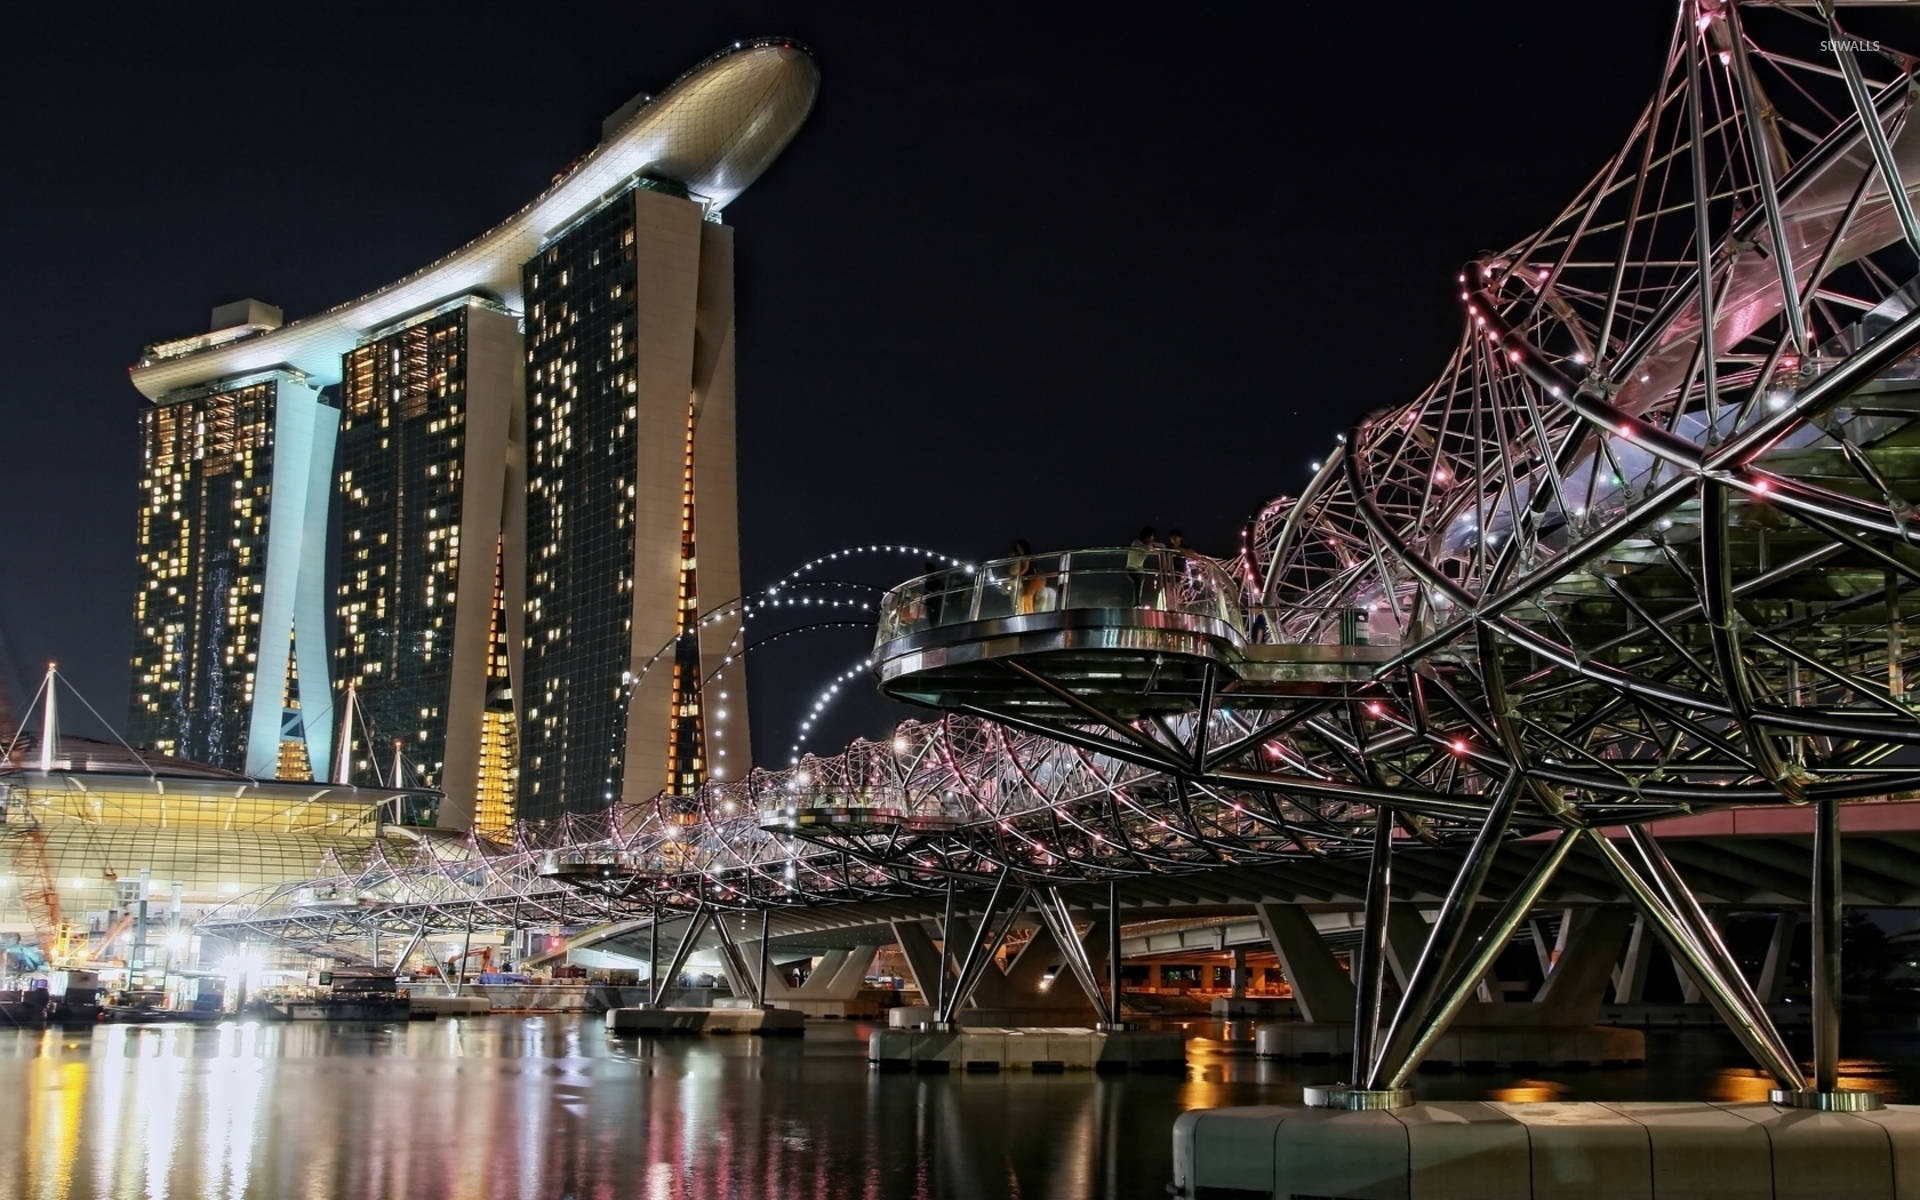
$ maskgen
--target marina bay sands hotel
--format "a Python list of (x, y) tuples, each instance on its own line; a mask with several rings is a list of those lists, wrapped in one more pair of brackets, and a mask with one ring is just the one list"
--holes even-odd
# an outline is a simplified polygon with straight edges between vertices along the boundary
[(214, 309), (210, 332), (150, 345), (130, 373), (144, 404), (130, 735), (136, 745), (265, 778), (405, 784), (443, 789), (440, 825), (496, 833), (516, 817), (545, 818), (745, 773), (751, 755), (738, 617), (699, 619), (740, 594), (735, 447), (733, 237), (720, 214), (783, 152), (814, 105), (820, 75), (803, 47), (779, 39), (737, 44), (607, 118), (600, 144), (510, 218), (459, 249), (372, 293), (295, 322), (252, 299)]

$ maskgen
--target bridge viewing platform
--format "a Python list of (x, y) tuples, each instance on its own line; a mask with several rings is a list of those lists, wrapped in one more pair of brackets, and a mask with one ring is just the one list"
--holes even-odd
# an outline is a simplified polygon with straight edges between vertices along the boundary
[(1088, 714), (1080, 695), (1097, 695), (1112, 715), (1124, 720), (1192, 711), (1212, 693), (1331, 695), (1367, 682), (1393, 651), (1371, 643), (1370, 610), (1357, 607), (1341, 614), (1339, 641), (1292, 645), (1268, 640), (1272, 614), (1242, 602), (1244, 587), (1217, 559), (1171, 548), (1100, 547), (994, 559), (974, 567), (948, 569), (903, 582), (882, 599), (873, 662), (883, 692), (898, 699), (949, 710), (1007, 706), (1038, 719), (1085, 720)]
[(865, 780), (836, 783), (812, 778), (810, 773), (797, 773), (783, 786), (770, 788), (761, 795), (757, 809), (761, 829), (777, 835), (810, 836), (830, 834), (858, 837), (870, 835), (920, 835), (951, 832), (966, 822), (964, 811), (941, 795), (918, 793), (906, 786)]

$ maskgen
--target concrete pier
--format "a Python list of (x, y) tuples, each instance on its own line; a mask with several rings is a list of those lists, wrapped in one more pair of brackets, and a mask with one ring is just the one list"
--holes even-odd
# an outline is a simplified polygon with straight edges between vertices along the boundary
[[(964, 1007), (957, 1022), (969, 1028), (1085, 1028), (1090, 1014), (1082, 1013), (1078, 1021), (1056, 1009), (1037, 1007), (1009, 1008), (988, 1008)], [(935, 1019), (932, 1005), (900, 1005), (885, 1011), (888, 1027), (899, 1029), (914, 1029)]]
[(453, 995), (416, 991), (410, 994), (410, 1003), (414, 1014), (430, 1014), (436, 1016), (486, 1015), (492, 1011), (492, 1004), (489, 998), (483, 995)]
[(868, 1060), (878, 1068), (930, 1072), (1029, 1070), (1037, 1072), (1076, 1070), (1181, 1070), (1185, 1063), (1185, 1034), (1154, 1030), (1095, 1031), (1082, 1028), (1010, 1027), (977, 1027), (943, 1032), (900, 1029), (875, 1030), (869, 1037)]
[(886, 1020), (890, 1029), (913, 1030), (932, 1021), (934, 1017), (934, 1008), (929, 1005), (902, 1005), (889, 1010)]
[(629, 1007), (608, 1010), (605, 1015), (606, 1030), (613, 1033), (650, 1034), (719, 1034), (798, 1035), (804, 1031), (804, 1015), (798, 1011), (745, 1006), (721, 1006), (708, 1008), (675, 1008)]
[[(1504, 1026), (1455, 1026), (1442, 1035), (1422, 1062), (1423, 1071), (1494, 1068), (1627, 1066), (1645, 1062), (1645, 1034), (1642, 1030), (1599, 1026), (1550, 1027), (1527, 1024)], [(1258, 1057), (1315, 1061), (1342, 1058), (1351, 1054), (1353, 1027), (1350, 1023), (1276, 1022), (1259, 1026), (1255, 1032), (1255, 1052)]]
[(1298, 1019), (1299, 1007), (1291, 997), (1244, 996), (1216, 996), (1211, 999), (1209, 1007), (1210, 1015), (1219, 1019)]
[(885, 1002), (893, 998), (893, 993), (878, 989), (863, 989), (843, 998), (811, 995), (802, 991), (783, 997), (770, 997), (767, 1002), (769, 1007), (799, 1012), (808, 1019), (841, 1020), (878, 1019), (888, 1011)]
[(1338, 1195), (1343, 1200), (1580, 1200), (1716, 1198), (1723, 1200), (1817, 1200), (1840, 1195), (1881, 1200), (1920, 1198), (1920, 1174), (1912, 1167), (1920, 1150), (1920, 1106), (1900, 1106), (1864, 1113), (1820, 1112), (1749, 1103), (1519, 1103), (1447, 1102), (1383, 1111), (1343, 1111), (1289, 1106), (1204, 1109), (1184, 1113), (1173, 1127), (1174, 1193), (1185, 1200)]

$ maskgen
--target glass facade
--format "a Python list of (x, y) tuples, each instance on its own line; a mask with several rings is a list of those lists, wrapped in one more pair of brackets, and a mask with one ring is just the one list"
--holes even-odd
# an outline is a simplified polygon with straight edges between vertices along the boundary
[(619, 790), (625, 746), (634, 559), (637, 410), (635, 215), (632, 205), (613, 202), (574, 226), (525, 265), (528, 453), (526, 509), (527, 579), (521, 769), (522, 815), (536, 817), (602, 808)]
[[(699, 690), (731, 648), (738, 624), (698, 629), (692, 541), (692, 449), (680, 418), (691, 409), (706, 430), (698, 456), (710, 587), (718, 599), (737, 595), (731, 238), (718, 215), (786, 146), (814, 103), (818, 72), (802, 47), (776, 40), (736, 44), (603, 127), (604, 140), (507, 221), (391, 286), (286, 326), (279, 308), (251, 298), (215, 308), (207, 332), (150, 343), (130, 371), (153, 408), (141, 415), (144, 459), (130, 734), (153, 749), (263, 777), (384, 775), (397, 742), (415, 782), (442, 791), (447, 825), (499, 833), (517, 818), (596, 810), (625, 791), (687, 790), (706, 775), (708, 756), (746, 768), (744, 710), (729, 727), (705, 726)], [(352, 744), (334, 754), (343, 726)]]
[[(703, 630), (696, 558), (696, 483), (721, 497), (708, 541), (715, 589), (738, 592), (732, 487), (731, 245), (701, 205), (673, 185), (644, 179), (551, 238), (521, 269), (525, 315), (473, 293), (367, 334), (340, 358), (340, 383), (322, 393), (286, 372), (170, 396), (142, 417), (146, 448), (134, 736), (157, 750), (263, 777), (332, 779), (342, 771), (332, 741), (345, 728), (344, 780), (362, 786), (404, 785), (443, 791), (445, 820), (496, 836), (518, 819), (600, 809), (626, 791), (691, 793), (726, 749), (724, 732), (706, 726), (701, 683), (724, 655), (730, 630)], [(269, 528), (269, 508), (283, 525), (291, 508), (298, 537)]]
[[(142, 463), (129, 736), (134, 744), (232, 770), (242, 770), (262, 637), (261, 618), (273, 470), (274, 424), (278, 376), (167, 400), (141, 412)], [(285, 641), (270, 639), (273, 653), (287, 653)]]
[[(330, 860), (361, 863), (376, 842), (382, 817), (391, 822), (397, 806), (418, 823), (432, 824), (430, 794), (347, 792), (337, 788), (162, 776), (18, 772), (0, 778), (0, 925), (63, 923), (77, 934), (94, 931), (130, 899), (124, 892), (144, 868), (150, 872), (150, 900), (164, 901), (178, 882), (188, 917), (259, 887), (312, 877)], [(410, 843), (398, 842), (390, 852), (399, 858), (411, 853)], [(50, 892), (51, 903), (34, 903)]]
[[(438, 787), (445, 765), (447, 702), (452, 671), (456, 590), (461, 563), (461, 517), (467, 308), (463, 305), (366, 342), (344, 357), (338, 481), (340, 563), (336, 605), (336, 679), (354, 686), (367, 737), (355, 742), (352, 780), (369, 783), (388, 767), (384, 752), (396, 742), (423, 787)], [(491, 570), (494, 546), (483, 546), (482, 569)]]

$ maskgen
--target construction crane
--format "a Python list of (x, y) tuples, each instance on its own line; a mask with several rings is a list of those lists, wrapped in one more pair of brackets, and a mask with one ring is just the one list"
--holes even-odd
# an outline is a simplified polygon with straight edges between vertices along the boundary
[(63, 917), (59, 899), (45, 851), (45, 836), (30, 812), (24, 818), (31, 824), (11, 837), (13, 867), (28, 920), (46, 957), (56, 963), (65, 961), (71, 950), (71, 936)]
[(477, 955), (481, 959), (480, 974), (488, 974), (491, 970), (493, 947), (486, 946), (470, 949), (450, 955), (443, 964), (435, 963), (444, 983), (451, 987), (456, 987), (460, 981), (464, 980), (466, 974), (465, 961)]
[[(91, 963), (105, 959), (113, 944), (120, 938), (134, 928), (137, 920), (132, 909), (123, 909), (104, 933), (90, 938), (84, 947), (75, 948), (74, 953), (79, 960)], [(126, 962), (128, 956), (123, 955), (121, 961)]]

